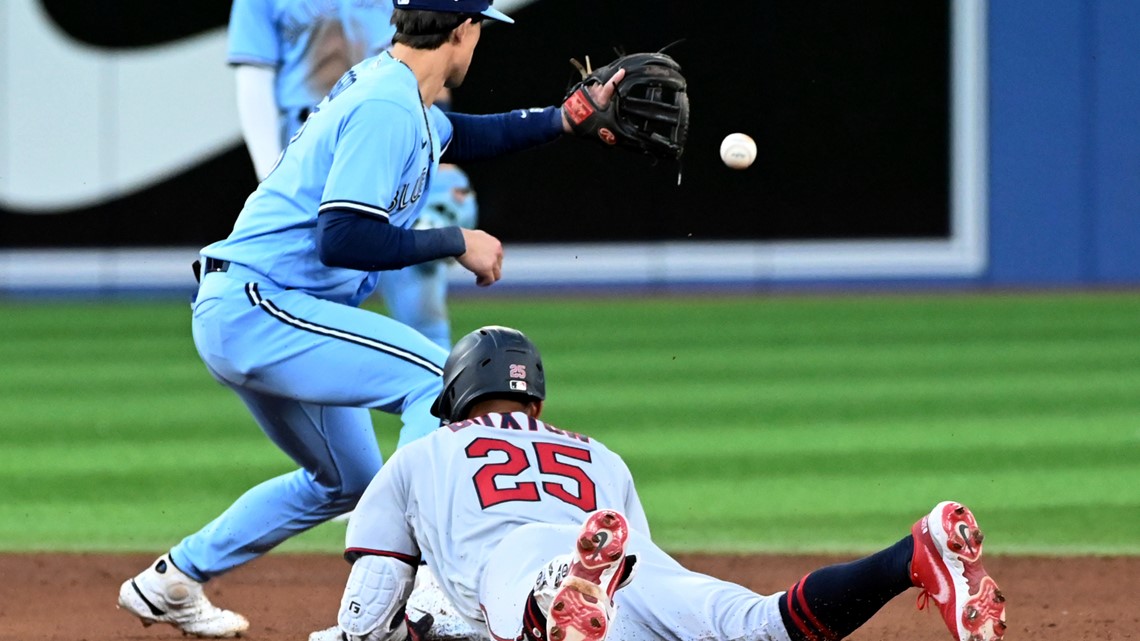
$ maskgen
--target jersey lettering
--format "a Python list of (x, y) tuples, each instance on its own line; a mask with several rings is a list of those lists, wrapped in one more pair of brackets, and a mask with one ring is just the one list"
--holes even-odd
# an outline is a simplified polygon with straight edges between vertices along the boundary
[(418, 201), (422, 196), (427, 183), (429, 169), (425, 166), (421, 171), (420, 175), (414, 183), (405, 183), (398, 188), (392, 200), (387, 209), (390, 213), (394, 213), (404, 209)]
[(468, 458), (484, 458), (492, 452), (501, 452), (507, 454), (507, 459), (504, 463), (487, 464), (481, 467), (472, 478), (483, 509), (502, 503), (512, 501), (521, 501), (534, 502), (540, 500), (537, 484), (530, 482), (517, 483), (512, 487), (499, 488), (495, 480), (497, 476), (511, 477), (516, 476), (527, 469), (530, 465), (524, 450), (504, 440), (487, 438), (478, 438), (470, 443), (465, 450)]
[[(473, 483), (483, 509), (505, 502), (515, 501), (536, 502), (541, 500), (538, 483), (528, 481), (517, 481), (513, 484), (506, 482), (512, 477), (517, 477), (530, 468), (531, 464), (525, 450), (505, 440), (486, 437), (481, 437), (472, 441), (465, 450), (468, 458), (485, 458), (493, 452), (501, 452), (507, 456), (507, 460), (500, 463), (488, 463), (479, 468), (473, 476)], [(565, 483), (544, 481), (541, 486), (542, 493), (576, 507), (587, 513), (595, 511), (597, 505), (596, 485), (585, 470), (574, 462), (592, 462), (591, 452), (586, 449), (564, 444), (536, 442), (531, 444), (538, 463), (538, 471), (543, 474), (567, 479), (576, 485), (577, 493), (572, 493)], [(497, 477), (506, 477), (501, 488)]]
[(552, 433), (571, 438), (587, 443), (589, 442), (589, 438), (584, 435), (555, 427), (548, 424), (544, 424), (547, 431)]
[(563, 485), (551, 482), (544, 482), (542, 487), (547, 494), (579, 508), (588, 513), (596, 510), (596, 488), (594, 483), (582, 468), (568, 462), (562, 462), (557, 458), (561, 456), (578, 461), (591, 462), (592, 458), (589, 450), (568, 445), (548, 443), (535, 443), (535, 449), (538, 456), (539, 469), (542, 473), (570, 478), (578, 483), (579, 495), (570, 494)]

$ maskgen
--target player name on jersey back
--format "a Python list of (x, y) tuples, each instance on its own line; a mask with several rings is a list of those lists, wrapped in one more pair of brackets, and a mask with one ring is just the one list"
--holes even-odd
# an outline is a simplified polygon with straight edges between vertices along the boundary
[(453, 433), (474, 425), (527, 432), (544, 432), (566, 437), (570, 439), (589, 444), (590, 440), (588, 436), (561, 429), (543, 422), (534, 417), (525, 416), (525, 420), (520, 422), (521, 414), (493, 414), (486, 415), (446, 425)]

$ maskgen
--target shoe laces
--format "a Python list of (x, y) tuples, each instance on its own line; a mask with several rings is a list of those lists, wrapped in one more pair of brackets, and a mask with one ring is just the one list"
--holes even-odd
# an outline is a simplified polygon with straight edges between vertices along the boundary
[(916, 606), (919, 611), (924, 610), (928, 606), (931, 596), (929, 592), (923, 589), (916, 599)]

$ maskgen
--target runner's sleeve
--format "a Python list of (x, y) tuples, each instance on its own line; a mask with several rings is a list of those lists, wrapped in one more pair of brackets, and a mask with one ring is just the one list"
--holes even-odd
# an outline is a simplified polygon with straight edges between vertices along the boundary
[(408, 513), (410, 476), (410, 467), (407, 463), (408, 456), (402, 454), (413, 445), (417, 445), (425, 439), (416, 442), (396, 451), (369, 484), (357, 505), (347, 527), (345, 556), (350, 559), (365, 555), (376, 555), (392, 557), (406, 562), (414, 567), (418, 566), (420, 559), (420, 550), (415, 538), (411, 517)]
[(281, 59), (280, 44), (276, 28), (272, 2), (268, 0), (234, 0), (231, 11), (228, 27), (228, 45), (227, 62), (232, 65), (244, 64), (277, 67)]

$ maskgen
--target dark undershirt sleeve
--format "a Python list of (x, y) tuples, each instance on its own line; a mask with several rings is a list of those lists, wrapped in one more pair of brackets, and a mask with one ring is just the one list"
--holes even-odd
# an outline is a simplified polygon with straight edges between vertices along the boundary
[(467, 250), (459, 227), (450, 227), (421, 230), (405, 229), (390, 224), (386, 219), (333, 208), (321, 212), (318, 218), (317, 246), (321, 262), (328, 266), (368, 271), (393, 270), (442, 258), (459, 256)]
[(556, 140), (563, 133), (560, 107), (549, 107), (542, 110), (517, 110), (506, 113), (483, 115), (474, 115), (450, 112), (446, 115), (453, 127), (452, 139), (442, 157), (443, 162), (459, 163), (490, 158), (535, 147)]

